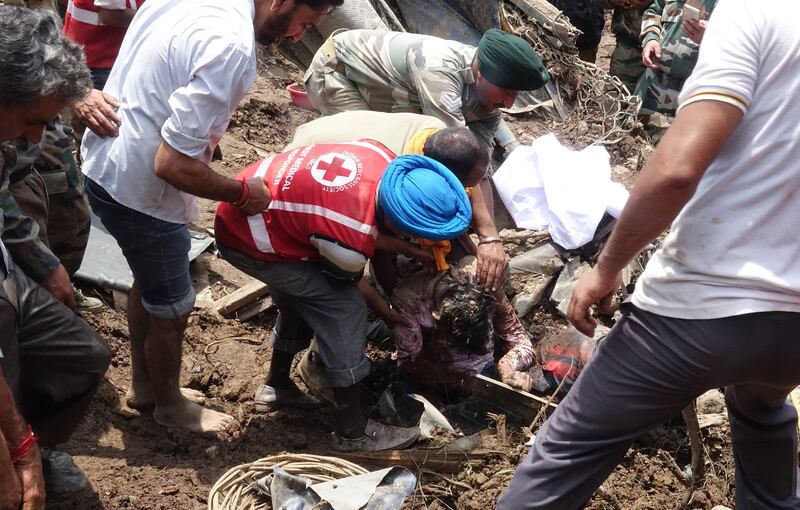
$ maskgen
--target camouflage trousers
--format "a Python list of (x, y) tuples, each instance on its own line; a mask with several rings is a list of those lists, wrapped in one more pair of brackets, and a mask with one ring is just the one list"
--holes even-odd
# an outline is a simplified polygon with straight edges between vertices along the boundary
[[(330, 37), (322, 46), (313, 59), (305, 75), (305, 88), (312, 104), (324, 115), (331, 115), (347, 111), (358, 110), (374, 110), (378, 108), (372, 108), (356, 84), (347, 78), (344, 64), (337, 59), (333, 41)], [(378, 111), (393, 111), (390, 109)]]
[(674, 116), (678, 105), (678, 97), (685, 82), (685, 80), (673, 78), (666, 74), (657, 70), (647, 69), (638, 82), (636, 88), (636, 93), (642, 100), (640, 115), (650, 116), (656, 113), (660, 113), (670, 117)]
[(612, 54), (610, 63), (609, 74), (618, 78), (628, 89), (631, 95), (635, 94), (636, 87), (637, 83), (645, 71), (645, 67), (642, 62), (642, 49), (637, 46), (632, 46), (623, 42), (618, 40), (615, 48)]
[[(69, 274), (73, 275), (80, 268), (88, 241), (91, 220), (90, 209), (83, 185), (83, 178), (74, 159), (70, 129), (59, 120), (48, 126), (41, 146), (28, 147), (21, 159), (25, 167), (15, 169), (9, 189), (23, 214), (31, 218), (38, 224), (40, 238), (60, 260)], [(30, 164), (30, 157), (38, 153), (34, 162)], [(22, 144), (18, 144), (18, 152), (23, 150)]]

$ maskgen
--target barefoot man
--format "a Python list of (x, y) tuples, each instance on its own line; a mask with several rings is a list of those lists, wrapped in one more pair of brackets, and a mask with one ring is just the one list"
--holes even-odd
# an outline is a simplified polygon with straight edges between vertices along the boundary
[(135, 277), (129, 299), (128, 312), (132, 357), (132, 382), (126, 398), (129, 407), (154, 407), (153, 418), (160, 424), (201, 432), (217, 432), (230, 427), (234, 418), (205, 408), (189, 400), (179, 387), (183, 335), (195, 298), (189, 275), (188, 253), (190, 242), (187, 224), (197, 218), (196, 196), (233, 204), (250, 216), (267, 205), (267, 194), (262, 180), (245, 183), (221, 176), (208, 167), (210, 157), (224, 133), (232, 113), (256, 77), (256, 41), (263, 44), (281, 38), (299, 39), (309, 27), (315, 26), (340, 0), (174, 0), (146, 2), (131, 24), (104, 91), (120, 100), (118, 136), (104, 139), (87, 130), (82, 145), (87, 192), (93, 209), (119, 244)]

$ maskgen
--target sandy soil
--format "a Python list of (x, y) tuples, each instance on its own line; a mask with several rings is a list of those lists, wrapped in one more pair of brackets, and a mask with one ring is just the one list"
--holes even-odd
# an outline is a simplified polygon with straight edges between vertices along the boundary
[[(200, 311), (190, 318), (182, 369), (183, 384), (204, 392), (211, 407), (231, 413), (238, 419), (239, 429), (227, 438), (204, 437), (161, 428), (148, 416), (127, 416), (116, 411), (117, 403), (129, 383), (130, 360), (125, 315), (111, 309), (86, 318), (114, 348), (112, 365), (85, 422), (65, 448), (91, 479), (91, 490), (83, 496), (53, 508), (98, 509), (200, 509), (206, 507), (209, 488), (230, 467), (281, 452), (328, 454), (331, 416), (328, 410), (310, 411), (287, 410), (255, 415), (251, 399), (256, 388), (260, 385), (271, 356), (267, 338), (275, 317), (273, 309), (245, 325)], [(674, 507), (686, 488), (685, 466), (690, 463), (685, 429), (679, 418), (641, 438), (591, 502), (589, 509), (665, 509)], [(290, 138), (294, 127), (315, 115), (290, 106), (284, 87), (300, 75), (280, 58), (264, 55), (255, 88), (241, 104), (221, 145), (223, 159), (212, 166), (228, 176), (271, 151), (278, 151)], [(459, 474), (421, 474), (420, 487), (404, 508), (408, 509), (491, 509), (527, 450), (522, 444), (527, 440), (521, 429), (494, 421), (489, 455), (465, 465)], [(716, 504), (732, 504), (733, 470), (726, 424), (704, 429), (708, 475), (703, 485), (694, 494), (688, 508), (709, 509)], [(374, 401), (382, 385), (393, 377), (389, 358), (392, 345), (379, 345), (368, 348), (375, 368), (365, 387), (365, 399)], [(209, 266), (214, 298), (250, 280), (214, 256)], [(537, 309), (525, 321), (534, 341), (565, 323), (548, 309)], [(534, 119), (513, 120), (512, 127), (524, 141), (547, 129)], [(214, 204), (205, 201), (201, 206), (202, 215), (194, 227), (212, 231)], [(615, 155), (615, 176), (629, 185), (636, 171)], [(602, 45), (599, 60), (606, 64), (614, 41), (606, 39)], [(466, 433), (475, 424), (460, 424)]]

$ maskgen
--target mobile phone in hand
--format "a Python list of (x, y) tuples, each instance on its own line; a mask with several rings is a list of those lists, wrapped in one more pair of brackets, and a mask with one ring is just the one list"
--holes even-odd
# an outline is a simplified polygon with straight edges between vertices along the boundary
[(700, 10), (694, 6), (688, 5), (684, 5), (683, 12), (683, 20), (698, 22), (700, 19)]

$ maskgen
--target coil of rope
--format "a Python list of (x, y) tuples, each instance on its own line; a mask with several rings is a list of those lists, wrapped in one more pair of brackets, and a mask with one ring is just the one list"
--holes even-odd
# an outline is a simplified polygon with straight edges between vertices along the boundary
[(553, 20), (542, 23), (527, 15), (510, 1), (501, 0), (500, 9), (502, 24), (507, 30), (527, 40), (539, 54), (554, 78), (560, 84), (559, 89), (569, 95), (568, 99), (571, 109), (569, 117), (560, 127), (563, 131), (576, 131), (573, 127), (581, 121), (586, 123), (587, 131), (573, 133), (574, 142), (615, 145), (636, 126), (640, 99), (632, 95), (617, 77), (613, 77), (595, 65), (580, 60), (573, 42), (564, 39), (564, 35), (569, 36), (573, 33), (563, 26), (568, 21), (560, 19), (561, 14)]
[(243, 464), (230, 469), (213, 485), (209, 493), (207, 510), (271, 510), (272, 506), (270, 501), (257, 493), (252, 487), (255, 481), (271, 473), (276, 466), (290, 474), (307, 477), (314, 484), (367, 473), (368, 471), (361, 466), (339, 458), (306, 454), (283, 454), (262, 458), (251, 463)]

